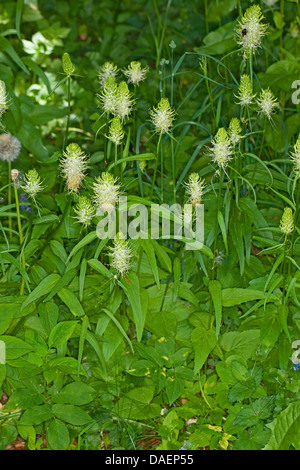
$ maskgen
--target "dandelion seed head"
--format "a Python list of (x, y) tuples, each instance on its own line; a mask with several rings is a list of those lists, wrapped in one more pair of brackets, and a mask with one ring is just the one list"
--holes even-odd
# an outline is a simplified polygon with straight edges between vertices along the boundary
[(0, 159), (3, 161), (9, 161), (11, 162), (18, 158), (19, 155), (21, 150), (21, 142), (14, 136), (9, 133), (4, 134), (0, 135)]

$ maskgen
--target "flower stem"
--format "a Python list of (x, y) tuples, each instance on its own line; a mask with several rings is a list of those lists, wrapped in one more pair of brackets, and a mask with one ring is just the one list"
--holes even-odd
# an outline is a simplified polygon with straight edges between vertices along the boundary
[(158, 163), (160, 150), (162, 135), (163, 134), (160, 134), (157, 146), (156, 158), (154, 172), (153, 176), (151, 189), (150, 194), (150, 200), (152, 197), (155, 184), (156, 176), (158, 167)]
[[(8, 161), (8, 205), (11, 205), (11, 161)], [(12, 219), (10, 215), (8, 218), (8, 223), (10, 231), (9, 232), (9, 238), (12, 238)]]
[[(23, 242), (24, 242), (21, 223), (20, 210), (18, 196), (17, 188), (15, 184), (14, 186), (14, 190), (16, 206), (17, 215), (17, 219), (19, 235), (20, 244), (21, 256), (21, 261), (24, 271), (26, 270), (26, 266), (24, 250)], [(22, 278), (20, 290), (20, 295), (24, 295), (24, 291), (25, 281), (23, 275)]]

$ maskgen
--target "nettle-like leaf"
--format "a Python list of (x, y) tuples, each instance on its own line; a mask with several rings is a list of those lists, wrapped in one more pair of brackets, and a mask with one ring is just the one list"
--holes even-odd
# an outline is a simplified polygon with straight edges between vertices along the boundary
[(287, 408), (282, 411), (269, 426), (271, 430), (271, 435), (269, 440), (263, 450), (289, 450), (292, 446), (295, 450), (299, 450), (300, 428), (300, 401), (296, 401), (289, 404)]

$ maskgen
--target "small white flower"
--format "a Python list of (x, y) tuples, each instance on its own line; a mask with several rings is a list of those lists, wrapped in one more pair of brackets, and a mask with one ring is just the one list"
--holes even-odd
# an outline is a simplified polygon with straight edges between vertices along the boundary
[(149, 69), (148, 67), (143, 68), (141, 67), (141, 63), (137, 61), (132, 61), (128, 67), (128, 69), (123, 70), (124, 75), (128, 78), (128, 83), (133, 83), (133, 84), (138, 86), (140, 82), (146, 79), (147, 73)]
[(92, 220), (94, 216), (94, 208), (91, 202), (88, 198), (84, 196), (80, 196), (78, 200), (78, 202), (74, 209), (75, 214), (76, 212), (76, 217), (79, 223), (80, 223), (86, 227), (90, 225)]
[(261, 92), (259, 99), (256, 100), (258, 105), (258, 112), (263, 114), (266, 115), (270, 120), (272, 114), (274, 113), (276, 109), (279, 105), (271, 90), (269, 88), (265, 90), (263, 89)]
[(35, 199), (35, 198), (39, 192), (43, 190), (43, 187), (41, 183), (40, 177), (35, 169), (31, 169), (33, 170), (30, 170), (25, 174), (23, 179), (24, 185), (22, 186), (21, 187), (30, 198)]
[(224, 128), (220, 128), (217, 133), (214, 140), (212, 141), (212, 145), (211, 154), (213, 158), (213, 161), (217, 163), (220, 169), (225, 169), (232, 157), (232, 148), (230, 139), (225, 129)]
[(173, 121), (175, 117), (175, 111), (171, 107), (167, 98), (162, 98), (159, 103), (157, 108), (153, 108), (150, 112), (151, 121), (155, 127), (157, 133), (161, 134), (169, 132), (172, 126)]
[(261, 22), (264, 17), (262, 14), (261, 9), (259, 5), (253, 5), (247, 9), (244, 15), (239, 23), (237, 30), (237, 43), (241, 46), (244, 51), (246, 55), (250, 52), (255, 52), (261, 45), (262, 40), (266, 33), (267, 25)]
[(9, 161), (11, 162), (18, 158), (19, 155), (21, 150), (21, 144), (19, 140), (14, 136), (9, 133), (4, 134), (0, 135), (0, 159), (4, 161)]
[(71, 191), (78, 192), (81, 183), (85, 176), (85, 172), (87, 168), (86, 155), (76, 143), (71, 143), (67, 147), (60, 165), (63, 177), (67, 179), (67, 188)]
[(105, 64), (101, 66), (98, 75), (102, 88), (105, 84), (108, 78), (111, 77), (115, 78), (117, 76), (118, 70), (117, 66), (112, 62), (105, 62)]
[(97, 178), (93, 186), (94, 190), (94, 201), (97, 206), (107, 212), (111, 213), (115, 207), (115, 206), (119, 199), (120, 191), (120, 185), (116, 183), (118, 178), (114, 178), (109, 172), (103, 172), (101, 176)]
[(112, 259), (111, 266), (115, 269), (123, 276), (130, 270), (131, 265), (130, 260), (132, 257), (132, 252), (128, 244), (128, 241), (125, 240), (123, 234), (119, 233), (114, 240), (114, 247), (110, 249), (112, 251), (111, 255)]
[(189, 197), (189, 202), (193, 205), (197, 205), (201, 204), (204, 188), (205, 190), (205, 185), (197, 173), (192, 173), (189, 177), (189, 179), (187, 183), (185, 183), (186, 188), (186, 192)]

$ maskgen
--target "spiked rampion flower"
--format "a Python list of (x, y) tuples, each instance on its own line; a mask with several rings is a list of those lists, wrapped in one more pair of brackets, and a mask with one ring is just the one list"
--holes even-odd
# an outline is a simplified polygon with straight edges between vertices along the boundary
[(287, 235), (286, 236), (292, 233), (294, 229), (294, 225), (293, 218), (292, 210), (290, 207), (286, 207), (284, 210), (281, 221), (280, 222), (280, 228), (283, 234)]
[(133, 101), (132, 96), (125, 81), (122, 81), (118, 86), (116, 94), (116, 98), (115, 115), (116, 116), (123, 120), (131, 113), (134, 102)]
[(14, 136), (9, 133), (4, 134), (0, 135), (0, 159), (4, 161), (9, 161), (11, 162), (15, 160), (19, 156), (21, 149), (21, 144), (19, 140)]
[(279, 105), (271, 90), (269, 88), (265, 90), (263, 89), (261, 92), (259, 99), (256, 100), (258, 105), (258, 112), (263, 114), (268, 117), (269, 120), (274, 112)]
[(153, 108), (150, 112), (151, 121), (155, 127), (157, 133), (161, 134), (169, 132), (172, 126), (173, 121), (175, 117), (175, 111), (171, 107), (167, 98), (162, 98), (159, 103), (157, 108)]
[(257, 95), (253, 94), (253, 90), (250, 79), (249, 75), (245, 74), (241, 76), (240, 85), (238, 89), (238, 95), (234, 95), (239, 99), (239, 104), (242, 106), (248, 106), (252, 103), (254, 98)]
[(114, 247), (110, 249), (112, 251), (111, 255), (112, 259), (111, 266), (115, 269), (123, 276), (130, 270), (131, 265), (130, 260), (132, 257), (132, 252), (128, 244), (128, 241), (124, 240), (124, 236), (122, 233), (118, 233), (114, 240)]
[(262, 40), (266, 33), (268, 25), (261, 23), (264, 17), (262, 13), (259, 5), (253, 5), (247, 9), (244, 15), (239, 23), (237, 30), (237, 35), (236, 39), (237, 43), (241, 46), (245, 54), (247, 55), (251, 52), (255, 53), (256, 51), (261, 45)]
[(31, 169), (33, 170), (29, 170), (24, 176), (23, 179), (24, 185), (21, 185), (21, 187), (25, 192), (28, 196), (34, 200), (38, 193), (42, 191), (43, 190), (43, 186), (42, 186), (40, 177), (38, 173), (35, 169)]
[(133, 84), (138, 86), (140, 82), (146, 79), (147, 73), (149, 69), (148, 67), (143, 68), (141, 67), (141, 63), (138, 61), (132, 61), (128, 67), (127, 69), (123, 70), (124, 75), (128, 78), (128, 83), (133, 83)]
[(232, 118), (230, 122), (228, 131), (230, 138), (231, 142), (233, 145), (237, 145), (240, 141), (242, 138), (241, 134), (242, 130), (240, 123), (240, 121), (238, 118), (234, 117), (235, 118)]
[(104, 87), (105, 84), (108, 78), (111, 77), (115, 78), (117, 76), (118, 70), (117, 66), (112, 62), (105, 62), (104, 65), (101, 66), (99, 70), (98, 76), (102, 87)]
[(94, 201), (97, 206), (107, 212), (111, 213), (115, 207), (115, 206), (119, 199), (120, 191), (120, 185), (116, 184), (118, 179), (113, 177), (109, 172), (103, 172), (101, 176), (97, 178), (93, 186), (94, 190)]
[(86, 227), (90, 225), (93, 217), (94, 215), (94, 207), (91, 202), (87, 197), (83, 196), (79, 196), (79, 198), (77, 204), (74, 209), (75, 214), (76, 212), (76, 217), (79, 223)]
[(291, 153), (291, 158), (294, 164), (294, 170), (296, 175), (296, 179), (300, 177), (300, 133), (299, 135), (295, 145), (294, 146), (294, 151), (295, 152)]
[(62, 67), (64, 71), (67, 76), (71, 76), (74, 71), (75, 71), (75, 67), (74, 67), (70, 58), (69, 54), (65, 52), (63, 55), (62, 60)]
[(220, 169), (225, 169), (232, 157), (232, 148), (230, 139), (225, 129), (224, 128), (220, 128), (215, 136), (214, 140), (212, 141), (212, 145), (211, 154), (213, 158), (213, 161), (217, 163)]
[(78, 192), (81, 182), (85, 176), (85, 172), (87, 168), (86, 156), (77, 143), (70, 143), (63, 154), (63, 158), (60, 165), (63, 177), (67, 179), (67, 188), (71, 191)]
[(2, 115), (7, 109), (8, 105), (7, 100), (6, 88), (4, 82), (0, 80), (0, 120), (2, 116)]
[(124, 133), (122, 125), (120, 118), (115, 118), (114, 117), (109, 128), (109, 132), (107, 138), (113, 142), (114, 144), (118, 146), (122, 141), (124, 137)]
[(186, 188), (186, 192), (189, 197), (189, 202), (193, 205), (195, 206), (201, 204), (204, 188), (205, 190), (205, 184), (201, 179), (197, 173), (192, 173), (189, 177), (189, 179), (187, 183), (185, 183)]
[(117, 89), (118, 87), (114, 77), (110, 76), (106, 81), (104, 85), (103, 91), (99, 94), (97, 95), (100, 103), (101, 108), (103, 109), (105, 113), (110, 114), (108, 113), (115, 114), (116, 109), (116, 105)]

